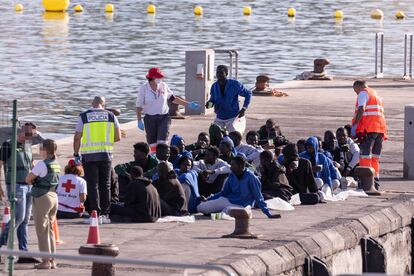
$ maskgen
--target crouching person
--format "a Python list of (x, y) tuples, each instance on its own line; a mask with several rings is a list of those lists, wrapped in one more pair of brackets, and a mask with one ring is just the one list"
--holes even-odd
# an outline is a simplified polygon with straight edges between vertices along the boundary
[(161, 209), (162, 216), (179, 216), (187, 214), (187, 206), (186, 197), (184, 191), (180, 182), (179, 182), (171, 164), (164, 161), (161, 161), (157, 166), (158, 179), (153, 182), (153, 184), (157, 190), (160, 197), (160, 201)]
[(69, 219), (80, 218), (83, 214), (85, 210), (84, 203), (86, 199), (87, 191), (87, 185), (85, 180), (80, 177), (83, 173), (82, 165), (76, 163), (72, 158), (68, 163), (68, 164), (65, 168), (65, 174), (59, 178), (59, 183), (57, 187), (56, 191), (58, 195), (58, 202), (59, 204), (57, 214), (57, 218), (62, 219)]
[(267, 206), (261, 193), (261, 184), (258, 178), (250, 171), (246, 169), (246, 160), (241, 156), (236, 156), (231, 162), (231, 170), (232, 172), (225, 183), (222, 191), (211, 196), (206, 201), (199, 204), (197, 208), (198, 212), (205, 214), (217, 212), (226, 212), (231, 207), (236, 207), (243, 208), (249, 206), (253, 206), (255, 201), (265, 215), (269, 218), (280, 218), (280, 214), (271, 214)]
[(161, 208), (159, 195), (156, 189), (152, 184), (150, 180), (144, 177), (142, 168), (138, 166), (133, 166), (130, 171), (131, 180), (126, 189), (125, 199), (124, 203), (112, 204), (110, 214), (112, 222), (156, 222), (161, 216)]
[[(56, 154), (57, 146), (54, 140), (47, 139), (42, 142), (41, 156), (44, 160), (37, 163), (30, 174), (26, 178), (26, 183), (34, 185), (31, 191), (33, 199), (33, 214), (36, 232), (38, 239), (38, 243), (39, 251), (49, 253), (56, 253), (56, 244), (52, 226), (56, 216), (58, 205), (58, 198), (55, 190), (59, 182), (60, 166), (56, 159)], [(56, 268), (56, 264), (53, 259), (45, 258), (34, 268), (41, 269), (45, 269)]]

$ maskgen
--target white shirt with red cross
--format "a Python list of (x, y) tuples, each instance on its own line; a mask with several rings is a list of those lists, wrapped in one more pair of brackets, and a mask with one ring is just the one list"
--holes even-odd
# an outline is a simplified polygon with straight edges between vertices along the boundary
[(56, 191), (58, 195), (58, 200), (59, 204), (58, 209), (60, 211), (76, 213), (76, 211), (70, 208), (62, 206), (60, 203), (74, 208), (78, 208), (81, 204), (79, 197), (80, 194), (87, 194), (87, 188), (86, 181), (80, 177), (72, 174), (65, 174), (67, 175), (60, 176), (58, 185)]

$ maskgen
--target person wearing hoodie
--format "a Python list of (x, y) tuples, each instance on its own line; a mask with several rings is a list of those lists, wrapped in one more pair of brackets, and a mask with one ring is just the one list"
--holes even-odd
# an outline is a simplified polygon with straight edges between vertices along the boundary
[(142, 168), (138, 166), (132, 167), (130, 172), (131, 180), (126, 189), (126, 194), (124, 203), (112, 204), (111, 207), (110, 217), (113, 222), (138, 222), (142, 223), (147, 222), (156, 222), (157, 219), (161, 217), (161, 209), (160, 198), (156, 188), (151, 184), (151, 180), (144, 177)]
[(191, 213), (195, 213), (197, 212), (196, 208), (200, 200), (200, 196), (198, 186), (198, 175), (197, 171), (193, 169), (194, 163), (192, 158), (184, 155), (179, 159), (178, 164), (179, 169), (176, 169), (178, 175), (178, 179), (182, 185), (185, 192), (188, 205), (188, 211)]
[(221, 141), (219, 145), (220, 155), (220, 157), (219, 158), (230, 164), (232, 159), (237, 155), (237, 151), (235, 149), (234, 144), (231, 138), (227, 136), (221, 140)]
[(179, 152), (179, 154), (183, 155), (183, 154), (187, 155), (191, 155), (192, 158), (192, 156), (191, 151), (186, 150), (185, 142), (182, 136), (178, 135), (179, 134), (174, 134), (172, 137), (170, 144), (171, 146), (175, 146), (178, 148)]
[[(315, 180), (317, 184), (319, 189), (323, 189), (325, 191), (329, 186), (332, 190), (332, 180), (327, 157), (323, 153), (319, 152), (319, 145), (317, 137), (312, 136), (307, 139), (305, 146), (306, 150), (300, 154), (300, 157), (307, 159), (312, 163), (312, 169), (314, 174)], [(325, 184), (327, 187), (323, 188)]]
[(208, 196), (218, 192), (222, 189), (224, 181), (228, 176), (231, 171), (228, 163), (219, 158), (220, 151), (217, 147), (212, 146), (207, 149), (204, 160), (196, 161), (194, 163), (194, 168), (199, 174), (199, 184), (200, 194), (204, 196)]
[(186, 197), (182, 186), (178, 180), (176, 175), (173, 169), (171, 164), (163, 161), (158, 164), (157, 168), (158, 174), (158, 178), (153, 183), (159, 194), (160, 198), (161, 210), (162, 216), (179, 216), (183, 215), (187, 213), (187, 206)]
[(261, 184), (259, 179), (245, 167), (247, 161), (241, 156), (236, 156), (231, 163), (231, 170), (232, 172), (224, 185), (223, 190), (207, 198), (207, 201), (200, 203), (197, 207), (198, 211), (204, 214), (208, 214), (218, 212), (227, 212), (230, 207), (237, 207), (242, 208), (256, 204), (257, 204), (264, 214), (269, 218), (280, 218), (280, 214), (271, 214), (268, 208), (261, 192)]
[(210, 125), (209, 130), (210, 141), (210, 145), (218, 147), (223, 137), (227, 136), (227, 131), (223, 128), (218, 125), (213, 123), (213, 124)]

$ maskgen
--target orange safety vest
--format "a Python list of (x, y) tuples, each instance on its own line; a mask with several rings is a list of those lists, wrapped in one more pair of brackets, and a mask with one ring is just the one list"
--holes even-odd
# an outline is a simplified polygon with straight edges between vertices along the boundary
[[(384, 114), (384, 109), (382, 99), (377, 95), (376, 91), (370, 88), (365, 88), (365, 92), (367, 92), (369, 97), (368, 101), (366, 104), (364, 112), (362, 117), (357, 126), (356, 133), (371, 133), (375, 132), (384, 134), (384, 139), (388, 138), (387, 137), (387, 128), (385, 119)], [(358, 111), (358, 100), (356, 102), (355, 117)], [(355, 116), (352, 122), (354, 125)]]

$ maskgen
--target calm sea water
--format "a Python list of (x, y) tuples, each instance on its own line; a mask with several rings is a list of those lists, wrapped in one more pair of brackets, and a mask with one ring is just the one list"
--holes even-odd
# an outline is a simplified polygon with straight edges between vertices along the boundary
[[(80, 1), (86, 11), (81, 14), (68, 13), (59, 15), (42, 13), (41, 1), (21, 0), (25, 8), (24, 13), (14, 13), (13, 3), (1, 3), (0, 8), (0, 68), (0, 103), (18, 97), (20, 119), (33, 121), (40, 125), (44, 132), (65, 134), (73, 132), (76, 116), (88, 106), (92, 97), (97, 94), (107, 96), (108, 106), (122, 109), (121, 122), (134, 119), (134, 105), (137, 87), (145, 81), (144, 76), (149, 67), (156, 66), (161, 67), (167, 75), (167, 82), (179, 95), (184, 92), (184, 59), (186, 50), (197, 48), (227, 48), (239, 50), (240, 56), (240, 66), (239, 79), (248, 86), (252, 86), (258, 73), (266, 72), (271, 75), (273, 82), (290, 80), (303, 71), (312, 69), (312, 59), (321, 57), (330, 59), (332, 63), (328, 68), (330, 74), (372, 76), (374, 71), (374, 33), (382, 31), (385, 35), (385, 75), (403, 75), (403, 38), (414, 26), (414, 0), (397, 1), (385, 0), (348, 0), (312, 1), (308, 0), (288, 1), (259, 0), (255, 1), (215, 1), (211, 0), (155, 1), (157, 12), (156, 17), (145, 14), (147, 2), (132, 0), (116, 1), (114, 17), (104, 15), (103, 11), (106, 1), (96, 0)], [(383, 21), (370, 19), (369, 14), (373, 8), (380, 8), (386, 13)], [(196, 4), (203, 5), (204, 15), (196, 19), (192, 11)], [(335, 9), (342, 9), (346, 18), (342, 21), (334, 21), (333, 14)], [(288, 7), (296, 7), (297, 15), (296, 20), (289, 20), (286, 14)], [(242, 16), (243, 5), (250, 5), (254, 11), (251, 17)], [(396, 10), (403, 10), (409, 17), (404, 20), (394, 20)], [(215, 64), (227, 62), (224, 57), (218, 57)]]

